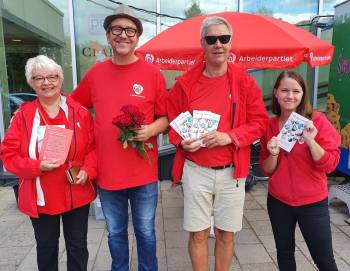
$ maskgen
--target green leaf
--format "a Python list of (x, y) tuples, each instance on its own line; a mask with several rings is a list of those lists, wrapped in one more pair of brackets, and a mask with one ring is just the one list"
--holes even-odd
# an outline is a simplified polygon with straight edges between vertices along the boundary
[(151, 143), (145, 143), (146, 147), (149, 149), (153, 149), (153, 144)]
[(130, 141), (133, 139), (134, 135), (132, 133), (128, 133), (126, 137), (127, 140)]

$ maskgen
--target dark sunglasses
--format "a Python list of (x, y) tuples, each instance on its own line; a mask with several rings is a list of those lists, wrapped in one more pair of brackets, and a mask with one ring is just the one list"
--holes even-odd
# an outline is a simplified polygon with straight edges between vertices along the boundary
[(218, 40), (219, 40), (221, 44), (226, 44), (230, 41), (231, 37), (231, 35), (221, 35), (219, 36), (205, 36), (204, 38), (206, 42), (208, 45), (212, 45), (216, 43), (217, 41)]

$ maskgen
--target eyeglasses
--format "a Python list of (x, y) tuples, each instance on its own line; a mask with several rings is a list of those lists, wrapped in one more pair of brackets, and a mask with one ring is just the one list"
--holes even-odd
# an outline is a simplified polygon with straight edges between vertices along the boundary
[(129, 37), (134, 37), (136, 35), (137, 31), (137, 29), (132, 28), (128, 27), (124, 27), (117, 26), (113, 27), (110, 27), (109, 32), (113, 33), (112, 34), (117, 36), (122, 34), (123, 31), (125, 31), (126, 36)]
[(58, 81), (59, 77), (59, 75), (50, 75), (45, 77), (39, 76), (32, 77), (32, 80), (37, 84), (38, 84), (42, 85), (45, 81), (46, 78), (50, 83), (54, 83)]
[(221, 44), (226, 44), (230, 41), (231, 37), (231, 35), (221, 35), (219, 36), (205, 36), (204, 38), (206, 42), (208, 45), (212, 45), (216, 43), (217, 41), (218, 40), (219, 40)]

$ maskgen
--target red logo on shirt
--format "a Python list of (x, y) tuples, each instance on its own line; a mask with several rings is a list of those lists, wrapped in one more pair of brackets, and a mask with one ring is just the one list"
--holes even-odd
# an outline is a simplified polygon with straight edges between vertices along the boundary
[(135, 94), (139, 95), (140, 94), (143, 92), (143, 86), (139, 84), (135, 84), (133, 85), (133, 89), (135, 93)]

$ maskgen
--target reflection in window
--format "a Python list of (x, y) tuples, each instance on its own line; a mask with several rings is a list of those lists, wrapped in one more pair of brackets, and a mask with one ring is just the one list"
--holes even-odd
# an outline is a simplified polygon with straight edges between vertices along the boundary
[[(199, 0), (195, 1), (181, 0), (176, 1), (170, 0), (161, 0), (161, 13), (167, 15), (176, 16), (184, 19), (200, 15), (228, 11), (238, 11), (238, 0), (230, 0), (232, 1), (224, 0)], [(162, 31), (175, 24), (182, 21), (181, 19), (175, 19), (164, 16), (165, 17), (161, 17), (161, 31)]]
[[(78, 80), (79, 82), (92, 65), (107, 58), (112, 56), (112, 51), (107, 42), (105, 32), (103, 25), (104, 18), (109, 15), (119, 6), (112, 1), (104, 0), (75, 0), (74, 3), (76, 37), (77, 57)], [(135, 1), (123, 1), (124, 4), (129, 5), (134, 10), (135, 14), (142, 22), (144, 31), (140, 39), (139, 46), (156, 35), (156, 16), (147, 11), (156, 12), (156, 1), (154, 0), (143, 1), (139, 0)]]
[[(70, 33), (68, 27), (68, 12), (67, 1), (53, 0), (49, 1), (0, 1), (1, 7), (0, 18), (1, 22), (0, 26), (3, 32), (0, 32), (1, 37), (0, 46), (4, 49), (0, 51), (1, 75), (1, 82), (0, 89), (2, 90), (3, 100), (4, 126), (7, 128), (11, 114), (22, 102), (31, 100), (34, 92), (27, 84), (24, 73), (24, 68), (27, 60), (39, 54), (44, 54), (52, 58), (63, 67), (65, 78), (62, 90), (69, 91), (72, 89), (72, 77), (70, 45)], [(40, 11), (40, 18), (33, 16), (33, 11)]]
[(309, 20), (318, 13), (318, 0), (287, 0), (283, 1), (275, 0), (245, 0), (243, 3), (243, 12), (259, 14), (281, 19), (288, 22), (296, 24), (301, 22), (305, 20)]

